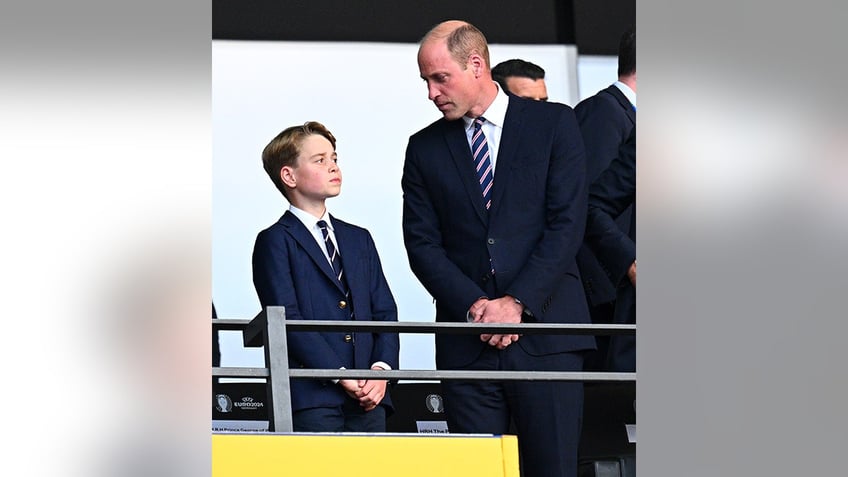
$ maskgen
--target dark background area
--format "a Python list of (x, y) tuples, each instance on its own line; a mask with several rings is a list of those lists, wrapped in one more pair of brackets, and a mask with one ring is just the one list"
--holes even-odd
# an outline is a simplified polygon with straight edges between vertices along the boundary
[(521, 44), (575, 44), (580, 55), (616, 55), (618, 40), (624, 30), (635, 25), (635, 0), (487, 0), (469, 0), (462, 2), (451, 0), (406, 1), (388, 0), (351, 1), (344, 0), (212, 0), (212, 38), (238, 40), (399, 42), (404, 43), (417, 43), (426, 31), (439, 22), (450, 19), (467, 20), (482, 30), (490, 43)]

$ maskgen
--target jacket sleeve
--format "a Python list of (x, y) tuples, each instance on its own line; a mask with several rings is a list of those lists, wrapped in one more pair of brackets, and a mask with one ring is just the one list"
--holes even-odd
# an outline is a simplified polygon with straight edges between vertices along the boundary
[(635, 128), (628, 139), (620, 148), (618, 156), (591, 186), (589, 200), (589, 207), (585, 240), (588, 246), (593, 250), (614, 284), (620, 283), (625, 277), (630, 266), (636, 259), (636, 248), (634, 240), (622, 231), (614, 221), (627, 207), (635, 201), (636, 179), (636, 149)]
[(550, 154), (546, 181), (538, 187), (545, 187), (545, 225), (540, 239), (535, 245), (530, 256), (505, 293), (521, 299), (525, 306), (540, 320), (543, 315), (544, 303), (559, 287), (565, 271), (573, 265), (584, 234), (586, 217), (587, 192), (585, 168), (585, 153), (581, 134), (572, 109), (563, 107), (557, 118)]
[(424, 170), (427, 166), (420, 157), (413, 136), (407, 147), (402, 179), (403, 201), (403, 224), (404, 240), (411, 269), (427, 290), (451, 316), (456, 321), (464, 321), (466, 313), (472, 304), (486, 293), (449, 258), (445, 249), (439, 219), (431, 196), (434, 192), (427, 187)]
[[(397, 307), (394, 298), (383, 272), (380, 259), (372, 237), (369, 232), (367, 239), (369, 262), (370, 290), (372, 311), (372, 319), (379, 321), (398, 321)], [(394, 369), (399, 369), (399, 338), (398, 333), (375, 333), (371, 359), (371, 363), (382, 361), (388, 364)]]

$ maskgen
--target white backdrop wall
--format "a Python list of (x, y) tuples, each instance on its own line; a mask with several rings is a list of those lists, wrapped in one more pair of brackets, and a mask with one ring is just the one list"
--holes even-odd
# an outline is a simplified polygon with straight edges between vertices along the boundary
[[(343, 183), (341, 196), (328, 200), (328, 210), (339, 218), (367, 228), (372, 233), (399, 310), (400, 321), (433, 321), (434, 308), (432, 299), (410, 271), (402, 241), (401, 217), (402, 197), (400, 182), (407, 137), (441, 116), (429, 100), (417, 68), (415, 44), (227, 41), (212, 41), (213, 171), (213, 236), (212, 245), (213, 299), (220, 318), (251, 318), (261, 309), (251, 279), (251, 255), (256, 233), (274, 223), (289, 206), (267, 176), (261, 165), (261, 150), (282, 129), (314, 119), (323, 123), (335, 134)], [(576, 47), (561, 45), (490, 45), (491, 64), (518, 57), (544, 67), (550, 100), (574, 105), (578, 99)], [(401, 335), (401, 367), (408, 369), (434, 369), (433, 335)], [(262, 364), (261, 349), (243, 349), (238, 332), (221, 332), (221, 366), (254, 366)]]
[(617, 79), (617, 73), (618, 61), (616, 56), (593, 56), (579, 55), (577, 65), (577, 76), (579, 88), (579, 101), (595, 94), (599, 91), (606, 88)]

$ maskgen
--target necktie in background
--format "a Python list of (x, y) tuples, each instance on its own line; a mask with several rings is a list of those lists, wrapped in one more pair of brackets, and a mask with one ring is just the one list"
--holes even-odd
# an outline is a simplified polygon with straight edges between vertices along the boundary
[(477, 177), (480, 185), (486, 210), (491, 207), (491, 190), (493, 183), (493, 171), (492, 164), (485, 134), (483, 133), (482, 126), (485, 120), (483, 117), (479, 117), (474, 120), (474, 129), (472, 143), (472, 153), (476, 170)]

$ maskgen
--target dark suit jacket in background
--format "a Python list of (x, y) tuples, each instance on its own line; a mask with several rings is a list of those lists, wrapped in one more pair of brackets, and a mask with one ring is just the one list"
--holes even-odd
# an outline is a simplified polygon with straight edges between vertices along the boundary
[[(212, 333), (212, 367), (219, 367), (221, 354), (220, 355), (219, 336), (219, 332), (213, 328)], [(212, 319), (218, 319), (217, 314), (214, 302), (212, 302)]]
[[(632, 104), (616, 86), (612, 85), (592, 96), (583, 100), (574, 109), (582, 132), (586, 150), (587, 166), (587, 180), (591, 185), (598, 177), (618, 155), (619, 149), (627, 140), (635, 126), (636, 114)], [(608, 273), (590, 250), (585, 246), (578, 252), (578, 262), (590, 307), (614, 301), (617, 289), (607, 278)], [(630, 221), (631, 210), (627, 208), (617, 221), (622, 231), (626, 232)]]
[[(617, 293), (614, 314), (614, 322), (621, 324), (635, 324), (636, 302), (635, 288), (627, 276), (627, 271), (636, 258), (636, 131), (634, 127), (627, 141), (620, 147), (620, 152), (610, 165), (590, 187), (589, 208), (586, 232), (586, 243), (590, 247), (609, 273), (608, 277), (617, 287)], [(610, 371), (623, 372), (635, 372), (635, 337), (631, 335), (611, 337), (607, 364)], [(615, 219), (632, 206), (632, 214), (626, 235), (620, 228)]]
[[(520, 299), (540, 322), (586, 323), (590, 321), (575, 256), (583, 238), (587, 205), (587, 186), (585, 180), (585, 162), (581, 135), (571, 108), (557, 103), (538, 102), (510, 96), (497, 158), (491, 209), (485, 209), (462, 119), (451, 121), (440, 119), (412, 136), (407, 147), (402, 184), (404, 195), (403, 223), (405, 244), (412, 270), (435, 300), (437, 321), (466, 321), (466, 312), (475, 301), (484, 296), (495, 298), (508, 294)], [(476, 335), (437, 334), (436, 339), (436, 362), (439, 369), (462, 367), (475, 360), (487, 345)], [(515, 344), (534, 356), (595, 348), (592, 336), (546, 335), (525, 335)]]
[[(290, 212), (286, 212), (278, 222), (258, 234), (253, 253), (253, 280), (262, 307), (277, 305), (285, 306), (286, 319), (301, 320), (351, 320), (350, 310), (339, 302), (347, 300), (326, 256), (302, 222)], [(292, 332), (288, 334), (289, 363), (291, 368), (368, 369), (375, 361), (384, 361), (396, 370), (399, 365), (399, 341), (397, 333), (356, 333), (341, 331), (323, 332)], [(331, 217), (343, 268), (350, 291), (350, 299), (356, 320), (397, 321), (397, 311), (394, 299), (384, 276), (377, 250), (368, 231)], [(291, 386), (293, 410), (341, 405), (348, 398), (341, 387), (328, 381), (313, 379), (292, 380)], [(382, 403), (391, 411), (391, 400), (388, 392)], [(345, 334), (354, 335), (354, 342), (345, 342)]]

